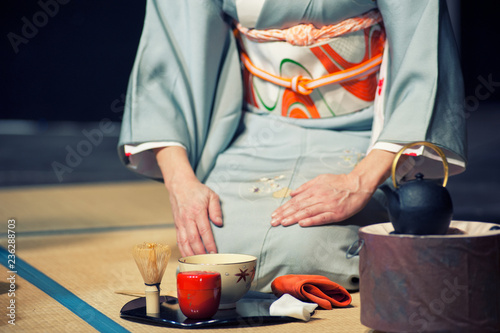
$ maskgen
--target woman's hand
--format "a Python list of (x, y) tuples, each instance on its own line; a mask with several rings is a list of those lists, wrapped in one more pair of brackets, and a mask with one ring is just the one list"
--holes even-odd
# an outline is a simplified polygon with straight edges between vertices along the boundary
[(333, 175), (335, 174), (323, 174), (304, 184), (297, 189), (291, 192), (292, 199), (277, 209), (272, 215), (272, 225), (276, 226), (280, 225), (287, 226), (297, 223), (303, 227), (327, 224), (344, 220), (361, 210), (367, 203), (370, 199), (373, 192), (371, 189), (365, 189), (360, 186), (360, 181), (359, 177), (349, 174)]
[(210, 219), (216, 226), (222, 226), (222, 215), (220, 203), (218, 195), (197, 179), (189, 163), (185, 149), (181, 147), (172, 146), (155, 150), (156, 157), (164, 178), (165, 185), (169, 193), (169, 197), (176, 228), (177, 244), (182, 256), (188, 256), (196, 254), (211, 253), (216, 253), (217, 249), (210, 224)]
[(169, 193), (171, 206), (176, 227), (177, 243), (182, 256), (207, 253), (217, 253), (217, 248), (214, 239), (210, 224), (210, 220), (218, 226), (222, 226), (221, 209), (218, 195), (205, 185), (196, 180), (180, 180), (171, 184)]
[(273, 212), (271, 224), (273, 226), (298, 224), (303, 227), (322, 225), (342, 221), (352, 216), (361, 210), (368, 202), (378, 186), (389, 176), (392, 163), (395, 153), (379, 150), (372, 150), (350, 173), (337, 175), (327, 174), (320, 175), (291, 192), (291, 199)]

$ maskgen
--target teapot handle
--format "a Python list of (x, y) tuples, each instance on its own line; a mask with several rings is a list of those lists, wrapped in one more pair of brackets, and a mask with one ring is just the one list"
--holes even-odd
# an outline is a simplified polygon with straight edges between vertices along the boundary
[(433, 149), (441, 158), (443, 163), (444, 173), (445, 173), (443, 182), (442, 186), (445, 187), (447, 183), (448, 179), (449, 171), (448, 163), (445, 155), (441, 149), (435, 145), (429, 142), (423, 141), (418, 141), (420, 142), (415, 142), (407, 144), (401, 148), (399, 152), (395, 156), (392, 166), (392, 170), (391, 172), (394, 189), (399, 187), (396, 180), (395, 174), (398, 161), (401, 156), (406, 149), (414, 146), (419, 145), (425, 146)]

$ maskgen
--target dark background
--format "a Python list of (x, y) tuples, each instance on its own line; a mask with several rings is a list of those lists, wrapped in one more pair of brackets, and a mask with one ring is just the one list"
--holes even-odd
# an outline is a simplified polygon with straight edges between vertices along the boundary
[(57, 120), (84, 121), (98, 121), (105, 117), (118, 121), (120, 116), (117, 112), (111, 112), (111, 103), (125, 93), (129, 73), (132, 66), (144, 19), (145, 1), (70, 1), (66, 4), (60, 4), (54, 0), (41, 0), (45, 3), (56, 3), (59, 7), (57, 13), (48, 19), (45, 25), (40, 24), (37, 33), (25, 43), (19, 44), (17, 54), (7, 36), (10, 31), (22, 37), (22, 28), (26, 25), (22, 18), (41, 23), (43, 16), (36, 14), (43, 10), (37, 1), (2, 0), (0, 24), (1, 32), (1, 74), (0, 101), (1, 119), (27, 119), (48, 121)]
[[(12, 187), (131, 180), (141, 179), (122, 166), (115, 153), (123, 104), (123, 99), (141, 32), (144, 17), (145, 1), (127, 1), (109, 0), (105, 1), (47, 0), (37, 1), (3, 0), (0, 4), (0, 187)], [(498, 8), (498, 0), (449, 0), (460, 14), (454, 19), (461, 24), (458, 33), (465, 82), (469, 137), (469, 166), (465, 173), (451, 179), (448, 186), (455, 203), (455, 218), (486, 220), (500, 222), (500, 158), (497, 147), (500, 142), (500, 86), (486, 90), (482, 82), (489, 79), (500, 83)], [(53, 162), (64, 164), (70, 150), (75, 149), (85, 138), (81, 132), (97, 129), (102, 120), (113, 121), (112, 128), (99, 143), (92, 146), (89, 154), (64, 173), (57, 175)], [(23, 37), (23, 29), (31, 35), (15, 51), (9, 38)], [(50, 4), (49, 9), (53, 15), (44, 15), (41, 3)], [(41, 25), (33, 30), (26, 26), (27, 21)]]
[[(54, 0), (41, 0), (45, 3), (58, 3), (58, 12), (52, 17), (48, 17), (47, 23), (39, 28), (37, 33), (25, 43), (18, 45), (19, 52), (15, 53), (7, 37), (9, 32), (22, 36), (23, 16), (33, 23), (34, 15), (42, 23), (38, 14), (42, 9), (37, 1), (3, 0), (0, 6), (0, 31), (1, 35), (0, 82), (0, 119), (27, 119), (45, 121), (60, 120), (83, 121), (98, 121), (105, 117), (119, 122), (120, 115), (116, 108), (111, 111), (111, 104), (124, 93), (143, 24), (145, 1), (121, 1), (113, 0), (101, 1), (89, 0), (83, 1), (65, 0), (60, 4)], [(486, 78), (491, 72), (500, 82), (499, 40), (498, 15), (500, 6), (497, 0), (462, 0), (460, 7), (460, 41), (467, 95), (474, 95), (479, 74)], [(500, 92), (496, 91), (487, 100), (500, 101)]]

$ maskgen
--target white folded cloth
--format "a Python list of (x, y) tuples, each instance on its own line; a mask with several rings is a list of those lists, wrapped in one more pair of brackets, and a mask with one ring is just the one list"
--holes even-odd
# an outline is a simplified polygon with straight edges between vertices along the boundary
[(289, 294), (283, 294), (282, 296), (271, 304), (269, 311), (271, 316), (287, 316), (306, 321), (310, 319), (312, 314), (318, 305), (315, 303), (308, 303), (301, 301), (294, 297)]

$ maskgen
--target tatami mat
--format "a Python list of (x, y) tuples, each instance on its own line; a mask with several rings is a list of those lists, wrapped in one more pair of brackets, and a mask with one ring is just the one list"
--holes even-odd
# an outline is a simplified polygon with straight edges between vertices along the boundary
[(0, 190), (0, 216), (7, 218), (15, 217), (18, 222), (16, 228), (19, 232), (24, 231), (61, 230), (87, 228), (96, 228), (145, 225), (172, 223), (167, 191), (161, 183), (152, 181), (139, 181), (126, 183), (101, 183), (93, 185), (58, 185), (30, 187), (23, 187)]
[[(2, 219), (16, 218), (16, 256), (67, 290), (68, 295), (51, 292), (45, 293), (20, 276), (16, 277), (16, 323), (15, 328), (2, 320), (1, 331), (29, 332), (91, 332), (96, 330), (88, 324), (94, 322), (103, 316), (127, 330), (137, 332), (194, 331), (152, 326), (124, 320), (119, 315), (121, 307), (135, 297), (117, 294), (118, 290), (142, 291), (143, 285), (142, 279), (131, 255), (132, 246), (143, 241), (168, 243), (172, 246), (173, 253), (162, 283), (162, 291), (175, 294), (175, 280), (176, 260), (181, 256), (175, 244), (175, 231), (168, 205), (168, 195), (161, 184), (153, 182), (134, 182), (126, 184), (112, 184), (48, 187), (0, 191)], [(226, 332), (301, 332), (330, 331), (351, 333), (371, 331), (360, 323), (359, 293), (354, 293), (351, 308), (317, 311), (310, 322), (294, 322), (276, 325), (223, 328)], [(9, 302), (8, 285), (3, 283), (1, 287), (0, 303), (2, 307)], [(73, 305), (68, 308), (57, 301), (69, 297)], [(0, 245), (7, 247), (7, 237), (0, 238)], [(222, 329), (207, 329), (203, 332), (221, 332)], [(2, 277), (2, 281), (6, 281), (6, 272)], [(35, 285), (44, 279), (34, 281)]]

